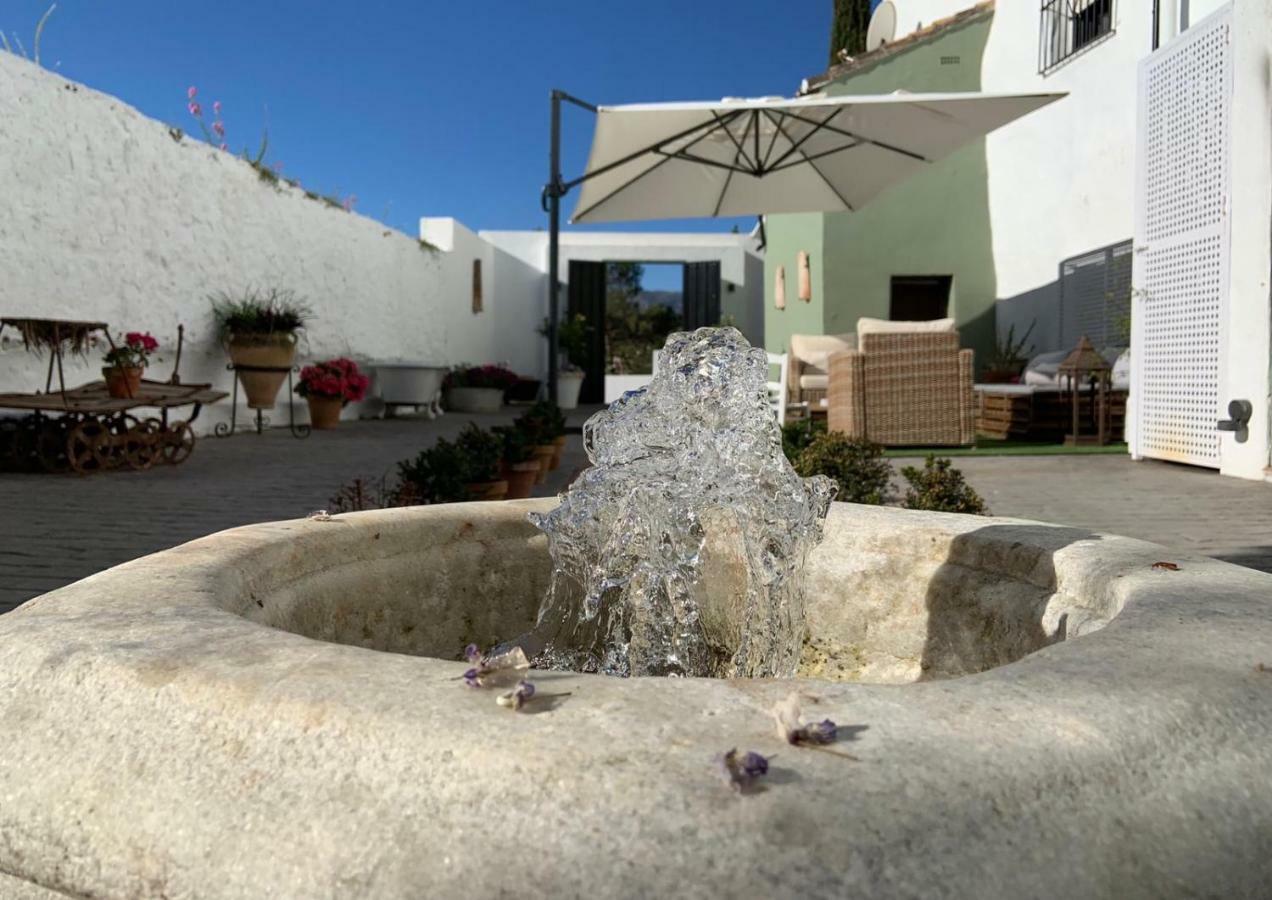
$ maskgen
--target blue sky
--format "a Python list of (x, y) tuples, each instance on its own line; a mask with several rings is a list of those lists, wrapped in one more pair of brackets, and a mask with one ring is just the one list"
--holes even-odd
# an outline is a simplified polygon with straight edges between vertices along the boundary
[[(473, 228), (528, 229), (547, 225), (538, 202), (548, 163), (548, 90), (555, 86), (599, 104), (794, 93), (801, 79), (824, 68), (832, 0), (480, 0), (364, 2), (108, 0), (61, 0), (43, 32), (42, 62), (70, 78), (119, 97), (152, 117), (198, 133), (186, 109), (186, 87), (195, 84), (205, 107), (220, 99), (230, 148), (256, 147), (267, 118), (271, 160), (311, 189), (357, 197), (357, 210), (415, 235), (420, 215), (453, 215)], [(19, 36), (29, 51), (35, 26), (49, 0), (0, 0), (0, 29)], [(591, 115), (574, 109), (566, 113), (566, 177), (581, 171), (591, 133)], [(727, 230), (733, 221), (709, 220), (615, 226), (648, 229)]]

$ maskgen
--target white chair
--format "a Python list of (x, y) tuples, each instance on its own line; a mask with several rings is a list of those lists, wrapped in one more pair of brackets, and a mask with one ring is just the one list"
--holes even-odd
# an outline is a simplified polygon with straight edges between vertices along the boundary
[(786, 415), (789, 353), (775, 354), (771, 352), (767, 354), (769, 366), (778, 366), (779, 378), (777, 382), (771, 381), (767, 382), (769, 397), (779, 424), (785, 425)]

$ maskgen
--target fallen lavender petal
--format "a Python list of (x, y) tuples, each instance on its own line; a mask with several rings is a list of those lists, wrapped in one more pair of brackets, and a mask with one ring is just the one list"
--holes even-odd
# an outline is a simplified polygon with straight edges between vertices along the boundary
[(529, 701), (535, 694), (535, 687), (530, 681), (520, 680), (514, 689), (497, 697), (497, 703), (502, 706), (510, 707), (515, 711), (519, 711), (525, 703)]
[(753, 786), (758, 779), (768, 772), (768, 759), (753, 751), (748, 751), (740, 756), (735, 747), (716, 757), (716, 764), (723, 779), (736, 791), (741, 792)]

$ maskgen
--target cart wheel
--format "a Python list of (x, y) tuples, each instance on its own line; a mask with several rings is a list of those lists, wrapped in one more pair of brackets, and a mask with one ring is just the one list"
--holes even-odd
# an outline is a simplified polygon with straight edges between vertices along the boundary
[(125, 463), (133, 470), (147, 470), (161, 455), (162, 425), (158, 420), (151, 418), (138, 423), (124, 434), (123, 454)]
[(102, 442), (110, 437), (101, 422), (95, 419), (87, 419), (71, 428), (67, 438), (66, 457), (72, 470), (80, 474), (87, 474), (102, 469)]
[(193, 431), (185, 421), (176, 421), (170, 425), (167, 433), (162, 436), (162, 454), (165, 462), (172, 465), (176, 465), (185, 461), (193, 451), (195, 443), (195, 436)]
[(70, 467), (67, 455), (69, 427), (65, 419), (43, 421), (35, 438), (35, 454), (41, 467), (48, 473), (63, 473)]

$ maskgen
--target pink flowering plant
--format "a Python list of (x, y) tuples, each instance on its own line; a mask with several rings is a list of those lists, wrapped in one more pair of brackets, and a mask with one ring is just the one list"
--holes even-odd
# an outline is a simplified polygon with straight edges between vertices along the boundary
[(300, 383), (295, 392), (304, 397), (316, 397), (342, 400), (342, 404), (360, 401), (365, 397), (370, 384), (370, 378), (361, 372), (355, 362), (347, 358), (337, 358), (301, 368)]
[(103, 362), (107, 367), (118, 368), (145, 368), (148, 363), (150, 354), (158, 349), (158, 341), (147, 332), (129, 332), (124, 335), (122, 342), (112, 345), (111, 349), (104, 355)]
[[(281, 181), (304, 192), (309, 199), (323, 202), (330, 207), (352, 212), (357, 202), (356, 195), (351, 194), (342, 199), (333, 195), (323, 195), (303, 188), (299, 179), (282, 177), (283, 163), (277, 160), (266, 164), (265, 158), (269, 143), (267, 131), (263, 131), (260, 147), (254, 157), (245, 146), (241, 158), (254, 168), (262, 181), (275, 186)], [(186, 92), (188, 114), (194, 119), (207, 142), (222, 151), (229, 151), (226, 128), (222, 113), (222, 104), (220, 100), (213, 101), (211, 108), (212, 114), (210, 122), (206, 117), (197, 86), (190, 85)], [(179, 140), (183, 131), (174, 131), (174, 137)]]
[(449, 371), (444, 382), (444, 388), (489, 388), (506, 390), (518, 382), (519, 376), (504, 366), (490, 364), (481, 366), (461, 366)]

